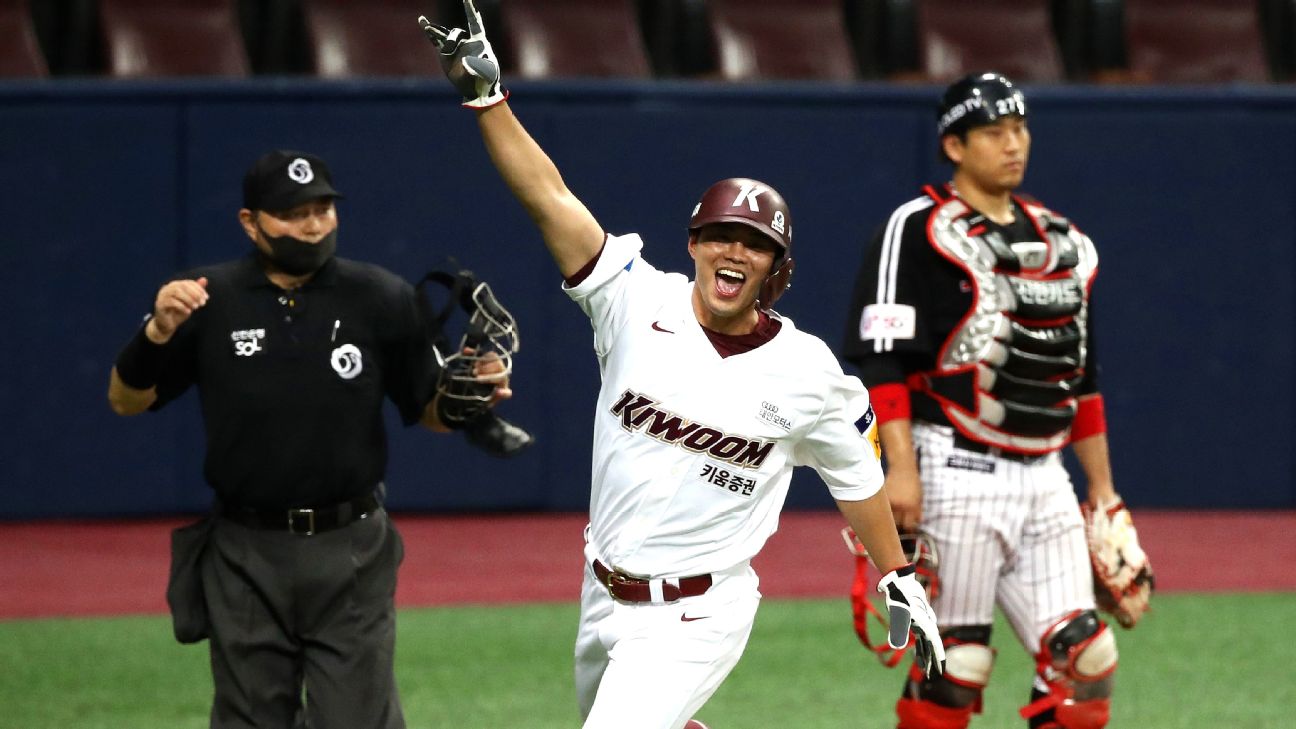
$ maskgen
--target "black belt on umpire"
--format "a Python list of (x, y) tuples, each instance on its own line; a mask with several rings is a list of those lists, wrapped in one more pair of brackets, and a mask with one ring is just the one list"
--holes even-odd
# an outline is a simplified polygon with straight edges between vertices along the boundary
[(1042, 461), (1049, 454), (1030, 454), (1010, 451), (971, 440), (955, 430), (953, 441), (953, 446), (958, 449), (975, 453), (994, 456), (1009, 461), (1030, 465)]
[[(625, 602), (636, 603), (646, 603), (657, 602), (652, 595), (653, 580), (635, 577), (613, 570), (597, 560), (593, 560), (591, 564), (596, 577), (615, 599)], [(662, 596), (660, 602), (673, 602), (682, 598), (698, 596), (706, 592), (713, 585), (713, 577), (709, 574), (666, 580), (657, 580), (660, 584)]]
[(285, 532), (307, 536), (340, 528), (367, 517), (382, 505), (376, 492), (353, 500), (323, 507), (283, 509), (265, 509), (218, 503), (215, 510), (221, 517), (250, 528)]

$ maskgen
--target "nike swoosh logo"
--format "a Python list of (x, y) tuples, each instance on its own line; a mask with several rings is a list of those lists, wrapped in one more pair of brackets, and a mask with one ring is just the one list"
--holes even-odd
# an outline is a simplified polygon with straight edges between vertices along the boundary
[(681, 614), (681, 622), (690, 622), (709, 618), (710, 616), (701, 616), (691, 617), (686, 614)]
[(660, 326), (658, 321), (654, 321), (652, 324), (652, 329), (662, 332), (667, 333), (671, 333), (671, 334), (675, 333), (674, 331), (665, 329)]

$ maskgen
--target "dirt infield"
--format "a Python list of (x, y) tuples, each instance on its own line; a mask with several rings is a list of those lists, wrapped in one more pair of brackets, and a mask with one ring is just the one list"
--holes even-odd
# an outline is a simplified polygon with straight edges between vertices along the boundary
[[(163, 594), (168, 568), (169, 531), (181, 518), (137, 521), (49, 521), (0, 524), (0, 619), (39, 617), (162, 613), (166, 610)], [(400, 606), (477, 603), (575, 601), (579, 591), (583, 515), (427, 516), (397, 514), (395, 518), (408, 548), (397, 596)], [(1296, 591), (1296, 512), (1148, 511), (1134, 513), (1142, 540), (1158, 573), (1158, 589), (1169, 591)], [(854, 565), (838, 534), (842, 519), (833, 512), (790, 512), (783, 515), (781, 528), (755, 562), (768, 597), (829, 597), (848, 593)]]

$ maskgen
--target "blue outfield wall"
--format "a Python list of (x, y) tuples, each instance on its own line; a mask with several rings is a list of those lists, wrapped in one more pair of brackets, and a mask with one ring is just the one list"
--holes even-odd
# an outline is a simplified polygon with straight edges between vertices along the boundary
[[(341, 254), (380, 263), (412, 279), (452, 255), (490, 281), (519, 318), (523, 344), (506, 415), (537, 432), (538, 446), (513, 461), (495, 461), (454, 437), (392, 427), (391, 505), (406, 510), (582, 510), (587, 506), (591, 417), (598, 379), (588, 323), (565, 296), (537, 233), (490, 166), (470, 114), (434, 80), (331, 83), (259, 79), (247, 82), (131, 83), (75, 82), (0, 85), (0, 296), (5, 348), (0, 404), (7, 423), (0, 444), (0, 518), (139, 515), (202, 510), (210, 495), (201, 479), (202, 431), (192, 393), (160, 414), (118, 419), (105, 404), (107, 374), (117, 351), (150, 306), (157, 286), (175, 269), (240, 255), (248, 244), (236, 223), (242, 172), (261, 151), (278, 146), (311, 150), (329, 159), (345, 199), (341, 204)], [(1029, 87), (1035, 147), (1025, 189), (1077, 221), (1099, 245), (1101, 260), (1095, 303), (1117, 486), (1135, 506), (1296, 508), (1293, 480), (1293, 256), (1296, 219), (1296, 89), (1278, 87), (1154, 88)], [(661, 267), (691, 271), (684, 226), (696, 198), (714, 179), (753, 176), (777, 185), (791, 203), (797, 225), (797, 275), (779, 309), (837, 348), (846, 327), (846, 307), (865, 241), (891, 209), (949, 172), (935, 161), (932, 114), (937, 88), (872, 85), (515, 84), (512, 106), (608, 231), (643, 233), (649, 258)], [(832, 505), (812, 471), (798, 474), (788, 504), (801, 509)]]

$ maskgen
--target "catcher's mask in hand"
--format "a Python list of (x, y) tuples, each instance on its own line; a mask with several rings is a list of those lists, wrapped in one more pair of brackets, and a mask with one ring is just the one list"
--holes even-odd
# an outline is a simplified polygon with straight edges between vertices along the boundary
[[(876, 654), (880, 661), (889, 668), (897, 666), (914, 640), (901, 649), (891, 648), (884, 636), (879, 642), (870, 635), (870, 623), (876, 623), (885, 632), (889, 627), (889, 619), (872, 603), (870, 586), (877, 580), (870, 575), (871, 560), (865, 547), (850, 527), (843, 527), (841, 533), (847, 548), (856, 558), (856, 574), (852, 584), (851, 597), (853, 620), (856, 633), (864, 647)], [(939, 559), (934, 542), (927, 535), (920, 532), (899, 534), (902, 550), (909, 561), (915, 568), (915, 577), (926, 592), (929, 604), (940, 594)]]
[[(478, 403), (484, 408), (490, 404), (496, 384), (505, 381), (512, 372), (512, 358), (520, 346), (515, 319), (495, 296), (489, 284), (478, 280), (470, 270), (459, 270), (454, 273), (447, 271), (431, 271), (419, 282), (420, 294), (428, 304), (430, 333), (435, 343), (435, 354), (442, 373), (436, 388), (442, 397)], [(438, 283), (448, 289), (448, 298), (439, 310), (431, 306), (424, 285), (428, 282)], [(467, 314), (457, 348), (450, 348), (451, 337), (446, 328), (457, 309)]]

